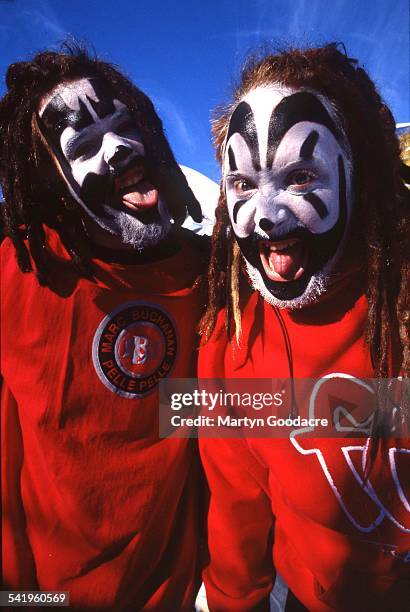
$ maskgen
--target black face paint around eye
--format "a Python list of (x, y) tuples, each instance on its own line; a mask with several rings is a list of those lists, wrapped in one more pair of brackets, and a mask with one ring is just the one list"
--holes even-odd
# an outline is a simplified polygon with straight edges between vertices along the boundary
[(114, 97), (100, 78), (94, 78), (89, 81), (97, 97), (96, 101), (85, 93), (84, 100), (77, 96), (79, 109), (74, 109), (67, 105), (62, 96), (58, 93), (51, 98), (38, 121), (46, 137), (53, 141), (54, 144), (60, 147), (60, 138), (62, 133), (68, 126), (78, 132), (95, 122), (85, 102), (86, 99), (97, 116), (101, 119), (115, 112)]
[(244, 139), (250, 151), (253, 167), (258, 171), (261, 169), (258, 138), (256, 127), (252, 110), (249, 104), (243, 101), (236, 108), (232, 115), (229, 126), (227, 137), (227, 142), (234, 133), (239, 133)]
[(43, 133), (58, 147), (60, 147), (60, 136), (67, 127), (72, 127), (78, 132), (94, 122), (87, 108), (81, 99), (79, 99), (79, 110), (74, 110), (67, 106), (60, 94), (56, 94), (48, 104), (41, 117), (37, 117)]

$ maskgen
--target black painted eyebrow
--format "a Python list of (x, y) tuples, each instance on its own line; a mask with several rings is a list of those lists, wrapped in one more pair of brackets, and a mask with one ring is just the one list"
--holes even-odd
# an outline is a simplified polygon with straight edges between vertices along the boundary
[(96, 101), (88, 96), (86, 97), (95, 112), (100, 118), (104, 118), (106, 116), (114, 113), (116, 109), (114, 105), (114, 95), (110, 88), (102, 78), (90, 78), (89, 80), (98, 100)]
[(317, 131), (312, 130), (306, 138), (301, 146), (299, 155), (302, 160), (308, 160), (312, 157), (314, 149), (319, 139), (319, 135)]
[[(82, 99), (78, 95), (79, 109), (74, 109), (68, 106), (60, 94), (56, 94), (48, 103), (39, 121), (44, 133), (58, 145), (60, 145), (60, 138), (63, 131), (68, 127), (72, 127), (74, 130), (79, 131), (95, 122), (86, 105)], [(117, 109), (115, 108), (113, 95), (100, 78), (89, 79), (93, 89), (98, 99), (97, 102), (87, 95), (85, 97), (92, 108), (99, 118), (103, 118), (108, 115), (114, 113)]]
[(56, 94), (47, 105), (40, 119), (41, 125), (46, 135), (59, 145), (62, 132), (69, 126), (78, 131), (93, 123), (92, 117), (83, 101), (79, 98), (79, 109), (75, 110), (67, 106), (60, 94)]
[(316, 96), (308, 92), (298, 92), (282, 99), (272, 112), (268, 130), (267, 167), (271, 167), (273, 162), (275, 152), (279, 144), (288, 130), (296, 124), (303, 121), (321, 124), (330, 130), (336, 139), (340, 141), (342, 136), (335, 123), (324, 106)]
[[(103, 141), (100, 132), (94, 133), (93, 127), (95, 124), (94, 120), (91, 123), (80, 128), (66, 143), (65, 150), (65, 154), (68, 158), (73, 159), (73, 155), (78, 147), (84, 144), (96, 145), (97, 143)], [(115, 126), (113, 127), (114, 131), (123, 120), (131, 120), (131, 116), (128, 109), (125, 107), (123, 108), (115, 109), (114, 116), (115, 114)], [(85, 135), (84, 136), (84, 131), (86, 128), (90, 128)], [(61, 149), (60, 138), (57, 143)]]
[(76, 153), (80, 147), (85, 146), (95, 147), (95, 149), (99, 149), (101, 146), (103, 136), (99, 133), (87, 133), (85, 136), (83, 132), (79, 132), (81, 133), (76, 134), (71, 138), (67, 141), (65, 149), (64, 154), (68, 159), (73, 160), (80, 156)]
[(228, 148), (228, 154), (230, 170), (232, 171), (236, 171), (237, 170), (237, 166), (234, 153), (230, 145)]
[(253, 166), (255, 170), (259, 171), (261, 168), (259, 152), (259, 145), (257, 132), (253, 112), (248, 102), (242, 101), (236, 108), (233, 113), (230, 120), (226, 142), (228, 142), (230, 137), (235, 133), (239, 133), (244, 139), (250, 152)]

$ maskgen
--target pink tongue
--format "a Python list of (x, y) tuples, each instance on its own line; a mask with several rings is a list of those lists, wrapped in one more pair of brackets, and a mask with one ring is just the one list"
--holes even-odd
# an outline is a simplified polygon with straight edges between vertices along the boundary
[(158, 192), (151, 184), (146, 181), (142, 181), (138, 184), (139, 190), (131, 191), (123, 195), (123, 201), (132, 205), (137, 206), (152, 206), (158, 203)]
[(134, 205), (153, 205), (157, 203), (158, 196), (158, 192), (154, 189), (144, 193), (136, 192), (131, 192), (124, 195), (123, 199), (127, 202)]
[(303, 249), (299, 246), (294, 246), (285, 253), (271, 251), (269, 255), (269, 260), (275, 271), (278, 274), (284, 278), (293, 278), (303, 264)]

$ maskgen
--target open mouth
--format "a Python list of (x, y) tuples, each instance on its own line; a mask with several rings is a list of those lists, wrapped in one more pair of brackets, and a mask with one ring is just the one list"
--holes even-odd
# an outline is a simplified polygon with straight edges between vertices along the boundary
[(297, 280), (301, 278), (307, 269), (309, 259), (307, 242), (300, 238), (291, 238), (289, 239), (280, 241), (258, 240), (258, 247), (260, 259), (266, 276), (272, 281), (277, 282), (288, 282)]
[(143, 212), (148, 210), (157, 205), (159, 196), (157, 190), (145, 177), (145, 167), (142, 165), (137, 165), (132, 168), (121, 175), (115, 178), (115, 189), (117, 196), (123, 204), (125, 206), (134, 212)]

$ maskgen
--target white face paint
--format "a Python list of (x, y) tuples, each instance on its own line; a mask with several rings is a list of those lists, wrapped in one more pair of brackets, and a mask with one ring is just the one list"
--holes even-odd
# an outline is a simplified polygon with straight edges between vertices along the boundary
[(144, 146), (138, 129), (127, 107), (121, 102), (113, 97), (104, 81), (97, 78), (83, 79), (63, 83), (54, 89), (42, 102), (39, 112), (39, 122), (42, 132), (52, 148), (58, 166), (71, 194), (99, 227), (118, 237), (122, 243), (140, 249), (157, 244), (170, 230), (170, 216), (165, 202), (156, 189), (147, 179)]
[(271, 303), (286, 308), (299, 308), (314, 302), (329, 284), (331, 272), (343, 249), (351, 213), (351, 169), (349, 144), (329, 102), (317, 93), (283, 88), (279, 86), (257, 87), (242, 99), (232, 114), (224, 147), (223, 168), (223, 180), (232, 227), (247, 264), (248, 271), (256, 289)]

